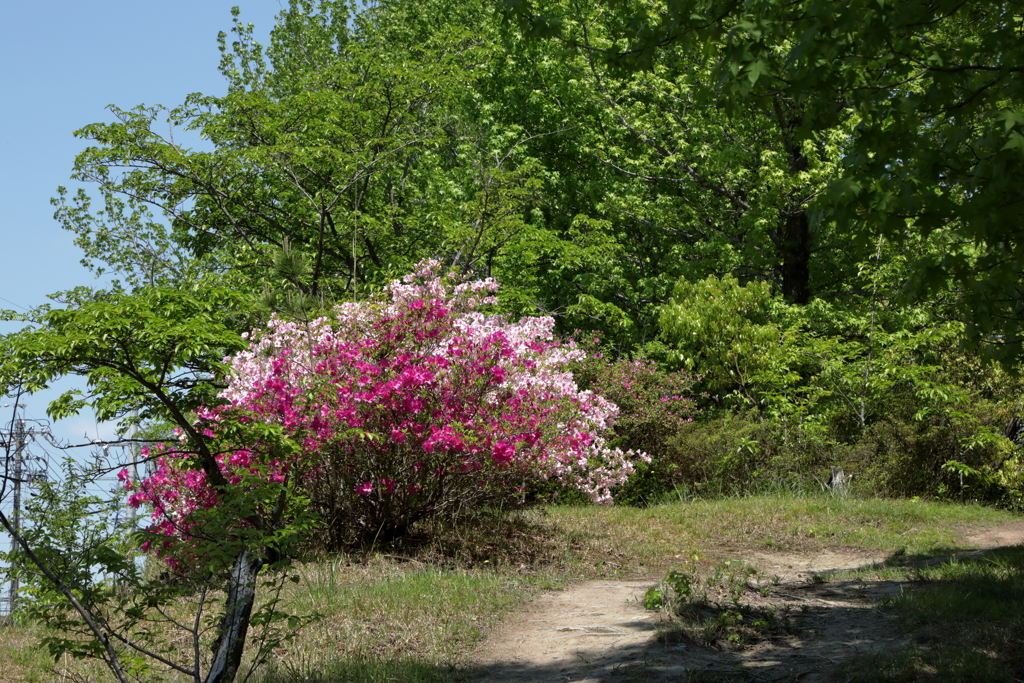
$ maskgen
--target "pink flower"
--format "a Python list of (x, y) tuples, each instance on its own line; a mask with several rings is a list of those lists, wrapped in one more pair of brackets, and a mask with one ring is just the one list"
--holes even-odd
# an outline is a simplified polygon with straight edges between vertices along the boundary
[(507, 466), (511, 461), (515, 455), (515, 445), (505, 442), (498, 442), (494, 447), (492, 451), (492, 458), (495, 463), (501, 466)]
[[(376, 481), (382, 493), (392, 494), (413, 475), (421, 483), (404, 485), (408, 494), (429, 496), (444, 486), (444, 498), (458, 504), (462, 493), (480, 501), (479, 485), (501, 493), (522, 480), (509, 472), (558, 481), (584, 491), (596, 502), (611, 502), (610, 490), (625, 480), (642, 454), (624, 453), (604, 441), (619, 410), (607, 399), (578, 388), (569, 367), (587, 355), (574, 344), (557, 342), (552, 317), (526, 317), (516, 321), (483, 312), (482, 306), (493, 303), (497, 284), (490, 280), (454, 284), (443, 277), (438, 262), (424, 262), (410, 275), (389, 284), (380, 298), (339, 304), (330, 316), (300, 324), (273, 317), (263, 330), (250, 334), (248, 348), (226, 360), (231, 368), (221, 406), (198, 410), (202, 433), (217, 441), (220, 421), (264, 423), (275, 427), (292, 448), (281, 449), (254, 436), (252, 443), (217, 443), (217, 462), (226, 480), (239, 487), (268, 486), (288, 479), (307, 488), (301, 495), (316, 495), (334, 486), (357, 493), (344, 499), (354, 520), (379, 500), (369, 497)], [(169, 538), (188, 536), (192, 513), (217, 506), (220, 499), (203, 472), (192, 467), (185, 438), (169, 447), (153, 447), (160, 457), (155, 473), (140, 484), (135, 502), (152, 504), (155, 513), (151, 531)]]

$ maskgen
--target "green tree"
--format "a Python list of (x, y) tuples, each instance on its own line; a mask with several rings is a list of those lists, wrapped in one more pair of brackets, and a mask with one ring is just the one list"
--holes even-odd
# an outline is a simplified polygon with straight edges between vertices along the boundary
[[(684, 2), (644, 4), (612, 3), (603, 5), (616, 43), (598, 53), (605, 63), (625, 71), (653, 69), (662, 51), (680, 49), (702, 55), (710, 66), (717, 100), (732, 110), (780, 96), (792, 102), (795, 141), (813, 140), (850, 115), (855, 124), (845, 145), (842, 168), (815, 206), (821, 220), (834, 219), (849, 240), (869, 242), (879, 233), (899, 242), (909, 233), (947, 232), (952, 249), (942, 254), (924, 254), (914, 265), (903, 294), (918, 299), (940, 299), (966, 323), (966, 338), (988, 356), (1011, 364), (1020, 357), (1022, 337), (1021, 273), (1024, 253), (1016, 226), (1020, 220), (1020, 189), (1024, 175), (1024, 78), (1020, 65), (1024, 60), (1024, 14), (1019, 3), (945, 0), (855, 1), (840, 4), (815, 0), (782, 3), (775, 0), (691, 0)], [(507, 17), (534, 35), (573, 39), (558, 3), (508, 2), (501, 5)]]
[[(488, 59), (487, 46), (475, 41), (470, 27), (439, 33), (415, 44), (388, 39), (387, 24), (368, 12), (354, 16), (345, 2), (295, 0), (280, 14), (267, 49), (252, 40), (252, 27), (235, 20), (232, 45), (221, 35), (222, 67), (229, 89), (224, 97), (194, 95), (179, 107), (112, 108), (116, 122), (87, 126), (76, 133), (93, 144), (76, 158), (74, 179), (97, 187), (100, 205), (84, 189), (71, 196), (62, 188), (55, 202), (58, 220), (75, 233), (88, 258), (99, 268), (111, 267), (133, 284), (219, 272), (230, 285), (253, 291), (281, 285), (321, 302), (353, 297), (407, 269), (426, 256), (441, 257), (459, 269), (486, 273), (496, 252), (529, 237), (522, 207), (534, 200), (540, 168), (520, 151), (523, 130), (501, 130), (464, 112), (480, 64)], [(188, 150), (160, 131), (163, 116), (174, 126), (197, 132), (213, 149), (209, 151)], [(302, 268), (280, 268), (283, 251)], [(281, 276), (276, 283), (266, 281), (272, 271)]]
[[(429, 9), (417, 4), (419, 13), (434, 20), (415, 22), (417, 38), (462, 23), (486, 27), (480, 33), (494, 42), (485, 72), (475, 83), (474, 113), (500, 121), (503, 126), (556, 132), (532, 138), (524, 146), (545, 170), (543, 189), (529, 218), (539, 239), (498, 256), (495, 262), (501, 278), (528, 292), (546, 309), (563, 314), (565, 329), (601, 327), (623, 345), (650, 342), (656, 333), (657, 306), (667, 300), (678, 277), (698, 278), (735, 271), (741, 278), (771, 280), (790, 300), (805, 303), (813, 296), (834, 296), (845, 288), (844, 278), (855, 272), (856, 255), (835, 234), (831, 223), (813, 223), (807, 210), (835, 171), (848, 133), (841, 124), (815, 140), (797, 139), (791, 99), (783, 97), (748, 106), (731, 118), (714, 97), (714, 74), (702, 55), (669, 47), (658, 52), (649, 72), (630, 72), (611, 68), (599, 55), (615, 47), (615, 23), (600, 2), (570, 1), (549, 5), (563, 19), (560, 42), (531, 42), (515, 31), (489, 37), (497, 19), (493, 6), (435, 1)], [(408, 12), (409, 3), (393, 0), (379, 6), (389, 16)]]
[[(0, 520), (18, 542), (20, 564), (44, 575), (47, 586), (39, 595), (58, 606), (48, 612), (47, 623), (88, 639), (54, 637), (48, 643), (55, 656), (67, 651), (103, 659), (120, 682), (147, 672), (154, 661), (205, 683), (231, 683), (240, 668), (251, 623), (272, 624), (280, 614), (273, 599), (265, 610), (256, 604), (261, 570), (270, 566), (277, 581), (314, 522), (292, 481), (251, 486), (229, 486), (218, 464), (218, 455), (241, 444), (261, 443), (284, 452), (296, 447), (276, 429), (257, 420), (224, 421), (215, 437), (197, 424), (194, 410), (219, 403), (224, 356), (245, 347), (232, 310), (247, 306), (246, 298), (229, 289), (205, 283), (189, 292), (160, 286), (140, 288), (131, 293), (76, 290), (59, 297), (65, 308), (45, 307), (16, 318), (29, 324), (25, 329), (4, 336), (0, 361), (0, 388), (5, 393), (16, 386), (34, 392), (67, 375), (84, 380), (87, 389), (67, 391), (49, 404), (48, 413), (53, 418), (68, 417), (90, 407), (99, 420), (120, 420), (122, 427), (135, 420), (155, 420), (173, 424), (182, 434), (178, 448), (189, 457), (218, 493), (219, 505), (198, 518), (200, 533), (190, 535), (177, 550), (196, 558), (183, 580), (170, 590), (145, 579), (105, 535), (107, 524), (81, 519), (83, 510), (92, 509), (99, 502), (81, 494), (83, 479), (69, 471), (66, 486), (45, 488), (39, 504), (29, 510), (41, 520), (30, 532), (16, 533), (4, 516)], [(183, 597), (182, 591), (201, 591), (193, 625), (186, 629), (197, 650), (204, 643), (213, 647), (213, 657), (203, 671), (199, 659), (176, 663), (147, 625), (163, 609)], [(95, 581), (92, 570), (97, 565), (118, 578), (124, 591)], [(225, 590), (218, 614), (209, 606), (218, 588)], [(68, 543), (80, 549), (69, 553)]]

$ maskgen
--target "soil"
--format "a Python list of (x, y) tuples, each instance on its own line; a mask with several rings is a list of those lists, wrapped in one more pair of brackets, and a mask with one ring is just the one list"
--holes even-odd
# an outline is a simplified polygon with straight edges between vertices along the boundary
[[(811, 554), (778, 554), (754, 550), (733, 555), (758, 569), (742, 597), (742, 604), (788, 614), (788, 628), (774, 630), (758, 641), (732, 647), (710, 647), (686, 638), (658, 638), (658, 630), (669, 626), (659, 611), (644, 609), (643, 594), (661, 578), (628, 581), (602, 580), (582, 582), (562, 591), (543, 593), (517, 614), (496, 629), (471, 658), (481, 672), (476, 683), (555, 683), (729, 681), (822, 683), (849, 680), (842, 664), (852, 656), (889, 652), (910, 642), (886, 612), (876, 608), (881, 601), (902, 591), (900, 582), (883, 580), (816, 581), (814, 577), (870, 565), (886, 559), (886, 553), (836, 547)], [(965, 546), (975, 549), (960, 556), (1024, 542), (1024, 521), (964, 535)]]

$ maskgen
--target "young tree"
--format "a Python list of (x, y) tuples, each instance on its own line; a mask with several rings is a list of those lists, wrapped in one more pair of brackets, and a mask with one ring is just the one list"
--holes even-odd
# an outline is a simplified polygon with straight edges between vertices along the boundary
[[(150, 659), (205, 683), (231, 683), (239, 669), (257, 604), (258, 578), (263, 567), (281, 568), (312, 522), (292, 482), (271, 482), (257, 489), (230, 486), (219, 468), (218, 455), (232, 444), (258, 442), (283, 451), (294, 447), (276, 428), (259, 423), (228, 422), (217, 437), (207, 433), (195, 423), (195, 410), (218, 403), (224, 356), (245, 346), (240, 334), (225, 322), (244, 298), (232, 291), (211, 286), (192, 293), (163, 287), (143, 288), (133, 293), (75, 290), (60, 297), (67, 308), (44, 307), (19, 318), (30, 326), (5, 336), (0, 363), (0, 388), (20, 387), (33, 392), (64, 376), (77, 376), (88, 384), (85, 392), (69, 391), (50, 403), (50, 417), (67, 417), (89, 406), (100, 420), (163, 419), (181, 430), (180, 455), (206, 474), (211, 486), (222, 495), (217, 515), (209, 515), (187, 543), (203, 561), (195, 563), (189, 580), (166, 587), (144, 579), (133, 564), (103, 542), (86, 548), (82, 566), (61, 565), (52, 534), (57, 532), (44, 526), (31, 533), (15, 534), (25, 561), (46, 578), (52, 595), (67, 601), (51, 614), (54, 626), (69, 627), (66, 609), (72, 609), (86, 626), (87, 642), (57, 638), (49, 643), (57, 655), (66, 649), (103, 659), (120, 682), (144, 675)], [(147, 624), (155, 612), (176, 623), (164, 610), (183, 593), (197, 589), (201, 596), (193, 621), (177, 624), (191, 635), (195, 655), (180, 665), (164, 650)], [(48, 489), (38, 514), (56, 514), (96, 503), (75, 494), (75, 490)], [(107, 568), (126, 588), (126, 593), (94, 582), (91, 569), (94, 563)], [(223, 587), (219, 618), (210, 619), (210, 598)], [(205, 667), (198, 652), (212, 637), (213, 655)], [(70, 530), (71, 536), (84, 543), (96, 528)], [(228, 526), (224, 519), (243, 519), (244, 527)]]

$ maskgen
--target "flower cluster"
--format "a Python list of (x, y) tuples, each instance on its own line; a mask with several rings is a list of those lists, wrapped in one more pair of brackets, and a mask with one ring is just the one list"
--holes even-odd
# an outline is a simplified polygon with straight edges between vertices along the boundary
[[(418, 519), (505, 500), (532, 478), (554, 478), (585, 491), (597, 503), (611, 502), (611, 490), (633, 471), (632, 461), (647, 457), (610, 448), (605, 441), (618, 409), (596, 393), (580, 390), (566, 366), (586, 355), (574, 346), (555, 341), (551, 317), (528, 317), (515, 322), (479, 310), (494, 301), (497, 284), (491, 279), (456, 284), (440, 275), (439, 263), (425, 261), (416, 272), (390, 284), (379, 300), (340, 304), (332, 316), (305, 323), (273, 318), (264, 330), (254, 334), (249, 349), (228, 360), (233, 370), (222, 396), (227, 404), (202, 414), (213, 429), (228, 412), (278, 427), (298, 445), (292, 458), (268, 460), (258, 444), (247, 444), (218, 459), (226, 478), (236, 483), (241, 473), (271, 479), (295, 475), (339, 543), (356, 536), (381, 537), (399, 534)], [(205, 478), (184, 466), (185, 460), (163, 457), (155, 475), (137, 487), (132, 503), (151, 502), (157, 524), (169, 534), (178, 533), (191, 510), (217, 502)]]
[(587, 353), (587, 358), (572, 365), (576, 380), (580, 385), (613, 401), (620, 408), (614, 427), (616, 443), (622, 447), (642, 451), (650, 455), (654, 461), (639, 466), (626, 485), (617, 489), (617, 499), (628, 504), (646, 505), (672, 491), (674, 487), (687, 484), (685, 468), (679, 460), (679, 453), (673, 442), (700, 413), (693, 399), (693, 386), (698, 379), (684, 372), (665, 372), (650, 360), (619, 357), (613, 359), (603, 358), (601, 337), (592, 333), (579, 336), (579, 344)]
[(668, 372), (661, 370), (655, 362), (647, 359), (605, 358), (602, 350), (603, 341), (599, 333), (583, 334), (577, 330), (580, 348), (586, 352), (586, 357), (572, 365), (577, 383), (615, 403), (619, 410), (614, 429), (618, 442), (629, 448), (641, 450), (658, 459), (664, 457), (670, 449), (666, 444), (700, 413), (693, 398), (693, 385), (700, 380), (684, 372)]

